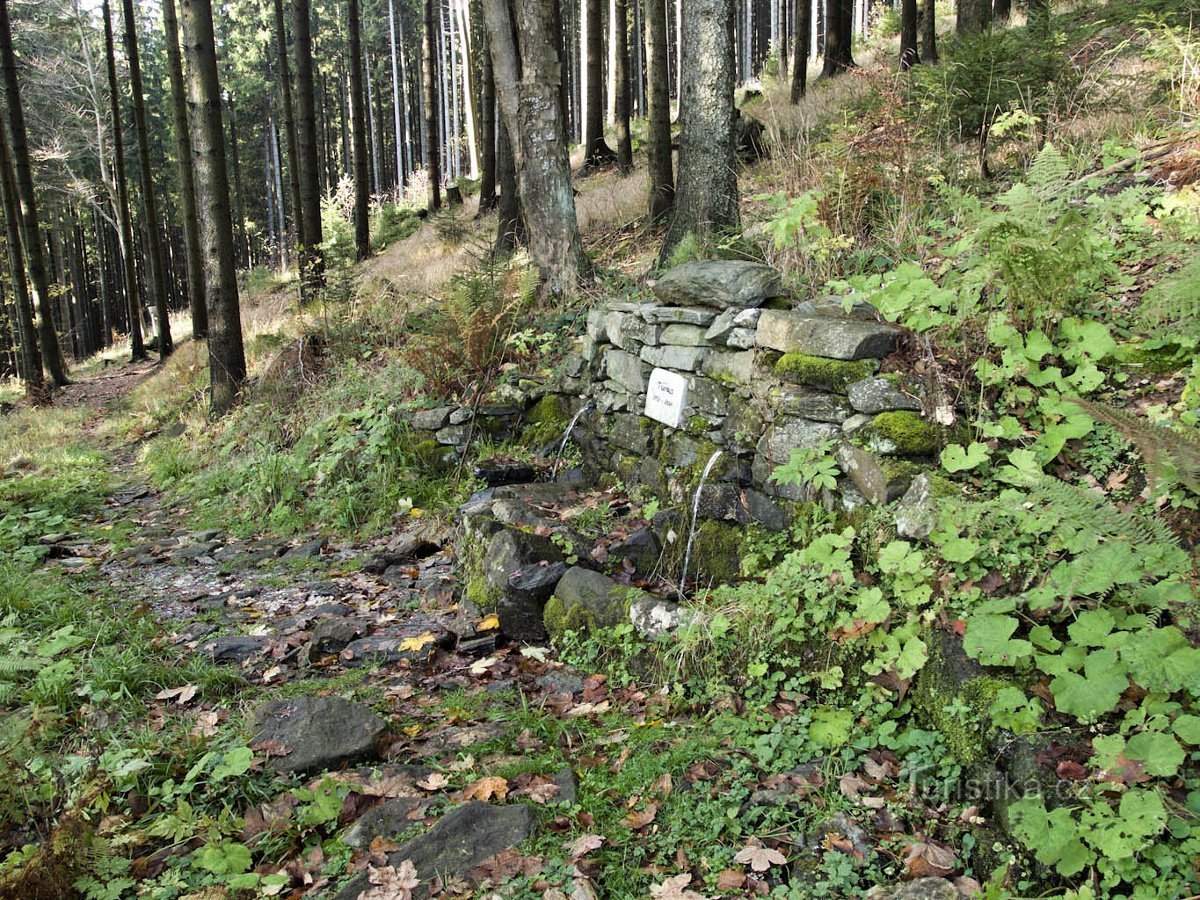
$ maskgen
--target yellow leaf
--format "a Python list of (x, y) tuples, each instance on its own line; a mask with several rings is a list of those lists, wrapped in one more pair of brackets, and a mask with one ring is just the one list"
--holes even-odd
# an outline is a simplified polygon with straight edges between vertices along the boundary
[(414, 518), (420, 518), (424, 513), (423, 509), (418, 508), (414, 508), (410, 510), (410, 516)]
[(407, 736), (415, 738), (422, 730), (422, 726), (419, 722), (412, 725), (407, 726), (402, 729)]
[(418, 636), (404, 639), (400, 642), (399, 649), (402, 651), (419, 651), (427, 645), (435, 641), (436, 637), (430, 630)]
[(463, 800), (475, 800), (486, 802), (494, 797), (499, 800), (505, 799), (509, 791), (508, 783), (505, 778), (488, 776), (474, 782), (463, 791)]
[(500, 625), (497, 614), (489, 614), (476, 627), (477, 632), (489, 631), (498, 629)]

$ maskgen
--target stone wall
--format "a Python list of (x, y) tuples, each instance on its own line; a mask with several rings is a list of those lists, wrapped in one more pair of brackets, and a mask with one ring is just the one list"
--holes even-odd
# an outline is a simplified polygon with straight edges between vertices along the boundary
[[(590, 474), (615, 473), (627, 484), (645, 484), (675, 503), (689, 499), (709, 458), (719, 449), (723, 454), (703, 495), (703, 517), (779, 529), (787, 523), (791, 501), (809, 499), (797, 486), (775, 484), (768, 476), (798, 448), (815, 447), (832, 439), (842, 473), (836, 494), (823, 499), (850, 509), (865, 502), (880, 503), (897, 498), (944, 441), (943, 429), (924, 417), (923, 384), (918, 379), (878, 374), (882, 360), (897, 349), (903, 332), (880, 321), (870, 305), (857, 302), (847, 311), (839, 299), (816, 299), (795, 304), (783, 298), (779, 274), (763, 264), (736, 261), (696, 261), (670, 271), (655, 284), (652, 304), (612, 303), (592, 310), (580, 351), (569, 363), (559, 389), (572, 412), (590, 400), (596, 407), (582, 417), (575, 434)], [(656, 367), (686, 378), (686, 401), (679, 427), (669, 427), (644, 415), (648, 384)]]

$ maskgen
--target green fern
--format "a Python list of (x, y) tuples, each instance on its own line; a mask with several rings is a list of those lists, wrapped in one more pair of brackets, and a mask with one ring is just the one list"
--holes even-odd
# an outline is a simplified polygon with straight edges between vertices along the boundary
[(1138, 323), (1146, 329), (1152, 338), (1169, 339), (1187, 338), (1200, 341), (1200, 257), (1193, 260), (1160, 282), (1146, 294), (1137, 313)]
[(1066, 157), (1050, 143), (1046, 143), (1042, 148), (1032, 162), (1026, 174), (1026, 181), (1032, 193), (1043, 200), (1047, 200), (1060, 196), (1072, 179), (1072, 174)]
[(1200, 494), (1200, 436), (1194, 431), (1187, 432), (1170, 427), (1154, 425), (1144, 418), (1122, 409), (1090, 400), (1074, 399), (1073, 403), (1078, 406), (1094, 419), (1118, 430), (1137, 446), (1153, 483), (1179, 483), (1194, 493)]

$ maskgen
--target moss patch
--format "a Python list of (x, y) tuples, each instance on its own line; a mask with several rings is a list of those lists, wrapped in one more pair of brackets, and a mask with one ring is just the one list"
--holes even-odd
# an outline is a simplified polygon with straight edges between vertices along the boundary
[(880, 413), (857, 435), (870, 449), (884, 453), (894, 453), (906, 456), (932, 456), (940, 451), (946, 440), (945, 429), (924, 419), (917, 412), (903, 410)]
[(525, 412), (524, 418), (525, 426), (521, 434), (520, 443), (526, 446), (540, 446), (560, 438), (570, 418), (566, 404), (560, 396), (546, 395)]
[(870, 376), (878, 365), (872, 360), (847, 361), (825, 358), (799, 353), (786, 353), (774, 363), (773, 369), (776, 375), (790, 382), (822, 388), (833, 392), (844, 393), (849, 385)]
[(502, 593), (488, 582), (484, 569), (487, 539), (479, 533), (472, 530), (465, 533), (457, 548), (458, 575), (463, 587), (463, 595), (485, 612), (494, 610), (498, 605)]
[(964, 678), (961, 665), (950, 659), (939, 634), (926, 637), (929, 648), (929, 658), (917, 677), (916, 688), (913, 694), (913, 704), (918, 715), (927, 725), (940, 733), (957, 760), (966, 766), (984, 760), (988, 754), (988, 737), (992, 728), (989, 711), (998, 692), (1014, 683), (985, 673)]

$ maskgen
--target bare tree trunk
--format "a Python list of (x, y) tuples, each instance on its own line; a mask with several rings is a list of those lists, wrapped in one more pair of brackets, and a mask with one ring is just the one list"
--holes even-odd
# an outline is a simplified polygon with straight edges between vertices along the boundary
[(622, 173), (631, 172), (633, 165), (630, 129), (630, 111), (631, 99), (629, 69), (628, 22), (628, 0), (613, 0), (612, 12), (613, 16), (614, 52), (613, 80), (615, 84), (614, 111), (617, 162)]
[(302, 223), (301, 240), (301, 275), (305, 299), (310, 299), (323, 283), (324, 263), (320, 247), (322, 240), (320, 170), (320, 162), (316, 124), (316, 103), (314, 82), (309, 0), (293, 0), (293, 43), (296, 68), (296, 131), (299, 168), (300, 219)]
[(926, 65), (937, 64), (938, 58), (936, 31), (936, 9), (935, 0), (923, 0), (920, 18), (920, 57)]
[(470, 164), (469, 176), (473, 179), (479, 176), (480, 154), (478, 145), (480, 125), (475, 100), (475, 79), (471, 61), (474, 55), (471, 39), (471, 26), (469, 0), (454, 0), (459, 26), (459, 46), (461, 57), (463, 104), (463, 118)]
[(397, 37), (395, 13), (395, 0), (388, 0), (392, 82), (394, 127), (396, 144), (396, 184), (401, 190), (408, 182), (408, 167), (406, 163), (406, 154), (409, 149), (407, 145), (407, 95), (404, 84), (399, 76)]
[(6, 229), (5, 233), (13, 292), (20, 354), (20, 373), (24, 380), (26, 394), (32, 403), (39, 406), (50, 400), (45, 385), (37, 333), (26, 277), (24, 256), (21, 246), (18, 200), (12, 162), (4, 127), (0, 124), (0, 192)]
[(441, 189), (442, 174), (441, 159), (441, 143), (439, 139), (439, 104), (437, 76), (437, 20), (434, 14), (434, 0), (423, 0), (423, 35), (422, 52), (424, 107), (424, 114), (422, 122), (422, 140), (429, 184), (427, 206), (430, 211), (439, 210), (442, 204)]
[(246, 226), (244, 195), (240, 161), (239, 135), (235, 100), (231, 92), (226, 91), (229, 114), (229, 144), (230, 152), (229, 159), (232, 165), (233, 187), (233, 218), (235, 233), (235, 242), (240, 267), (249, 268), (253, 265)]
[(163, 0), (163, 14), (172, 105), (173, 122), (180, 180), (180, 189), (187, 270), (187, 287), (190, 306), (193, 338), (197, 340), (206, 337), (208, 329), (207, 312), (204, 296), (203, 266), (195, 192), (194, 171), (179, 39), (178, 19), (175, 0)]
[(551, 31), (553, 0), (515, 0), (515, 17), (506, 0), (484, 0), (485, 15), (492, 38), (491, 45), (498, 94), (504, 119), (512, 140), (521, 203), (528, 228), (530, 255), (539, 268), (545, 290), (555, 295), (572, 294), (587, 269), (578, 230), (565, 134), (558, 93), (558, 81), (561, 76), (556, 36)]
[(368, 127), (367, 134), (369, 141), (369, 155), (371, 166), (373, 192), (377, 195), (384, 192), (380, 162), (382, 135), (382, 128), (378, 126), (378, 122), (376, 114), (376, 93), (374, 85), (369, 48), (364, 48), (364, 71), (366, 95), (366, 115)]
[(12, 140), (11, 151), (19, 209), (19, 221), (29, 288), (40, 342), (42, 361), (54, 387), (69, 383), (66, 363), (54, 327), (51, 311), (51, 292), (46, 267), (30, 159), (25, 121), (16, 69), (8, 11), (8, 0), (0, 0), (0, 59), (6, 98), (6, 117)]
[(363, 63), (361, 41), (361, 20), (358, 0), (348, 0), (348, 13), (347, 22), (349, 37), (350, 96), (355, 194), (354, 223), (355, 257), (360, 261), (370, 256), (369, 215), (369, 173), (366, 140), (366, 119), (363, 88)]
[(901, 0), (901, 48), (899, 66), (902, 72), (921, 62), (918, 52), (918, 29), (917, 0)]
[(993, 9), (992, 13), (994, 21), (1006, 24), (1010, 21), (1011, 15), (1011, 0), (994, 0)]
[(812, 6), (809, 0), (795, 0), (797, 13), (794, 39), (790, 101), (794, 105), (806, 95), (808, 62), (810, 54), (810, 33), (812, 25)]
[(504, 122), (500, 120), (498, 129), (497, 166), (497, 174), (500, 190), (497, 208), (498, 218), (496, 239), (492, 254), (497, 257), (507, 257), (524, 239), (524, 233), (512, 147)]
[(497, 150), (496, 107), (494, 74), (490, 46), (490, 38), (485, 27), (483, 37), (483, 44), (480, 113), (481, 130), (479, 138), (480, 142), (481, 161), (480, 212), (495, 208), (497, 201)]
[(188, 58), (188, 93), (192, 117), (193, 153), (196, 169), (197, 200), (201, 217), (206, 273), (206, 296), (210, 319), (208, 350), (210, 374), (210, 413), (219, 416), (233, 405), (245, 379), (246, 373), (236, 273), (236, 251), (229, 205), (230, 188), (226, 166), (220, 90), (210, 0), (182, 0), (184, 43)]
[(123, 6), (125, 30), (124, 38), (132, 95), (136, 141), (142, 199), (142, 213), (147, 253), (146, 269), (150, 303), (155, 311), (159, 357), (164, 358), (172, 352), (173, 346), (170, 331), (163, 252), (159, 224), (157, 199), (149, 157), (149, 137), (136, 28), (136, 21), (133, 0), (124, 0)]
[(646, 30), (645, 39), (648, 87), (647, 121), (647, 162), (649, 181), (648, 211), (650, 221), (655, 224), (665, 218), (673, 208), (675, 190), (671, 141), (671, 124), (669, 66), (666, 11), (663, 0), (646, 0)]
[(586, 7), (586, 89), (584, 130), (585, 166), (601, 165), (613, 160), (616, 156), (604, 141), (604, 82), (602, 78), (603, 53), (602, 0), (584, 0)]
[(148, 358), (142, 335), (142, 309), (134, 255), (135, 251), (123, 146), (123, 131), (121, 123), (119, 92), (116, 72), (111, 14), (108, 0), (103, 1), (105, 29), (113, 145), (114, 173), (117, 203), (116, 212), (120, 250), (123, 270), (132, 360), (136, 362)]
[(976, 35), (981, 33), (991, 25), (992, 0), (958, 0), (956, 30), (959, 35)]
[(826, 25), (823, 76), (830, 77), (838, 75), (855, 66), (852, 56), (852, 48), (853, 0), (826, 0)]
[(735, 0), (692, 0), (682, 36), (684, 58), (680, 118), (681, 123), (679, 176), (673, 217), (659, 259), (660, 266), (666, 262), (674, 249), (689, 232), (703, 238), (716, 232), (736, 228), (740, 221), (734, 129), (736, 111), (734, 105), (735, 53), (731, 31)]

